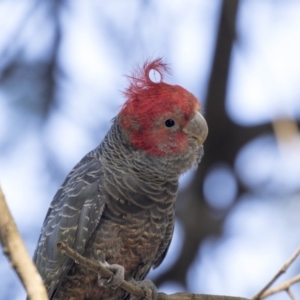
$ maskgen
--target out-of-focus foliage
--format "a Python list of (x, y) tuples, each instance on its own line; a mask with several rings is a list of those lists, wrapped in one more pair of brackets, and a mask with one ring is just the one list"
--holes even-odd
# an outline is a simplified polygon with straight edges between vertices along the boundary
[[(121, 92), (127, 84), (123, 74), (148, 57), (163, 56), (173, 69), (173, 76), (166, 79), (171, 83), (183, 85), (201, 100), (210, 131), (209, 137), (205, 144), (205, 155), (197, 171), (183, 175), (177, 206), (178, 219), (171, 248), (163, 265), (150, 275), (162, 291), (171, 292), (187, 290), (200, 293), (227, 294), (250, 297), (262, 287), (300, 243), (299, 231), (300, 219), (300, 143), (299, 130), (300, 108), (300, 42), (298, 36), (300, 28), (300, 4), (295, 1), (245, 1), (229, 0), (175, 1), (171, 0), (139, 1), (131, 0), (91, 1), (14, 1), (2, 0), (0, 7), (0, 181), (11, 209), (29, 250), (33, 253), (43, 220), (52, 197), (65, 176), (83, 155), (100, 143), (124, 100)], [(1, 299), (25, 299), (25, 293), (4, 256), (0, 256), (0, 283)], [(290, 277), (300, 269), (298, 263), (293, 266), (285, 278)], [(295, 286), (292, 291), (300, 298), (300, 288)], [(272, 299), (283, 299), (283, 294)]]

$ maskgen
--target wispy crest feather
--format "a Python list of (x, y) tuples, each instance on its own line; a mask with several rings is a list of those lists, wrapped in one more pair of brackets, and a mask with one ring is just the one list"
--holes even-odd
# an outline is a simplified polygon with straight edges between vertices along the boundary
[[(142, 65), (144, 66), (139, 66), (133, 71), (131, 75), (126, 76), (129, 80), (129, 85), (123, 93), (130, 99), (134, 94), (139, 94), (143, 90), (147, 89), (152, 88), (162, 83), (166, 74), (172, 74), (168, 64), (164, 63), (162, 58), (158, 58), (154, 60), (149, 59)], [(152, 70), (158, 72), (160, 76), (160, 82), (153, 82), (150, 77), (150, 73)]]

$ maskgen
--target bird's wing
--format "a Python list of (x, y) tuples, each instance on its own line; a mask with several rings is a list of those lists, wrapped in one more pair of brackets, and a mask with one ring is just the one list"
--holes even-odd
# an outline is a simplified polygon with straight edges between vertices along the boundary
[(174, 217), (175, 219), (175, 210), (172, 210), (168, 215), (168, 225), (166, 230), (165, 237), (161, 243), (157, 253), (157, 255), (153, 265), (153, 269), (156, 269), (163, 261), (166, 256), (167, 253), (171, 242), (174, 230), (174, 226), (175, 222)]
[(54, 198), (47, 213), (39, 240), (38, 245), (33, 258), (37, 266), (47, 288), (50, 300), (67, 272), (71, 267), (74, 262), (55, 247), (59, 241), (66, 241), (68, 245), (78, 252), (82, 254), (85, 248), (87, 242), (98, 224), (105, 206), (105, 202), (100, 192), (100, 187), (104, 176), (101, 162), (97, 159), (87, 155), (81, 162), (77, 164), (68, 176)]

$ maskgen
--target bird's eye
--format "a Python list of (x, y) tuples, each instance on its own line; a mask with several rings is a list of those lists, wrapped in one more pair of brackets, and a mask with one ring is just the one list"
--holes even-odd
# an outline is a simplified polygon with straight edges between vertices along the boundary
[(166, 127), (173, 127), (175, 125), (175, 121), (172, 119), (167, 119), (165, 122)]

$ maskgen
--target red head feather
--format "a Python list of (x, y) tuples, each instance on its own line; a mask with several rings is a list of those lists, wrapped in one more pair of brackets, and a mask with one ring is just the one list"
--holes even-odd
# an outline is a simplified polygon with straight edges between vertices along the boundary
[[(128, 135), (131, 143), (137, 148), (145, 150), (154, 155), (176, 154), (180, 154), (187, 145), (184, 135), (178, 131), (171, 134), (163, 126), (159, 126), (160, 120), (164, 120), (167, 118), (176, 118), (178, 125), (182, 129), (191, 118), (195, 112), (200, 110), (200, 104), (196, 97), (180, 86), (167, 84), (163, 81), (165, 73), (170, 73), (170, 68), (162, 61), (162, 57), (151, 61), (146, 61), (142, 67), (140, 67), (129, 76), (129, 85), (124, 93), (127, 99), (119, 115), (119, 121), (121, 126)], [(160, 76), (160, 82), (153, 82), (150, 78), (150, 71), (157, 72)], [(165, 144), (169, 141), (169, 145)]]

